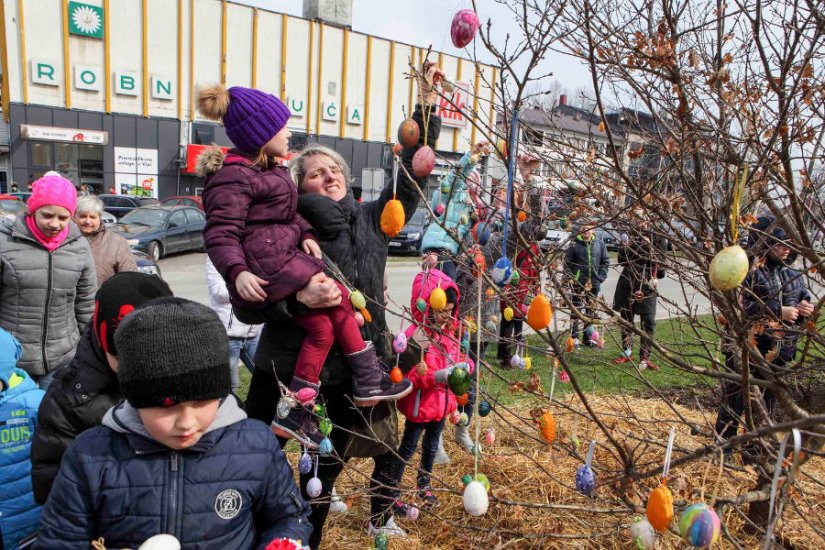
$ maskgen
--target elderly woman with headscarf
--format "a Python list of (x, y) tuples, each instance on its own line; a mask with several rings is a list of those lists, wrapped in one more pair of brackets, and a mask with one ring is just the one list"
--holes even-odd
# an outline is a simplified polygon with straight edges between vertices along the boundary
[(108, 230), (100, 220), (103, 213), (103, 202), (95, 196), (87, 195), (79, 198), (73, 219), (83, 235), (89, 242), (95, 266), (98, 286), (117, 273), (129, 271), (137, 271), (137, 264), (126, 239)]

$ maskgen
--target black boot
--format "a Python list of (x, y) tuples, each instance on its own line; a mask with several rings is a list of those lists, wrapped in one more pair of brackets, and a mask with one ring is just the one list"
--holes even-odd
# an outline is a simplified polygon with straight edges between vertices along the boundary
[(360, 352), (347, 355), (347, 361), (353, 373), (353, 384), (354, 402), (356, 406), (372, 406), (381, 401), (389, 401), (396, 400), (408, 394), (412, 389), (412, 383), (406, 378), (397, 384), (391, 382), (388, 373), (384, 371), (375, 351), (374, 345), (370, 342), (366, 342), (366, 348)]
[[(324, 437), (318, 428), (315, 416), (308, 408), (297, 401), (284, 419), (277, 416), (270, 425), (277, 436), (298, 440), (304, 447), (314, 450), (318, 449)], [(294, 393), (303, 388), (311, 388), (318, 392), (319, 386), (293, 376), (290, 386), (290, 392)]]

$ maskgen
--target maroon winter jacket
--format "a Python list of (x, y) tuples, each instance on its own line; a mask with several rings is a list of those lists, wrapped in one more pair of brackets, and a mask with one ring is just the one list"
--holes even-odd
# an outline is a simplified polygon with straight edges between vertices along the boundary
[[(302, 240), (315, 238), (312, 228), (297, 212), (297, 189), (285, 167), (278, 165), (265, 169), (233, 150), (225, 155), (215, 148), (206, 151), (198, 159), (199, 172), (206, 177), (203, 200), (207, 220), (204, 232), (205, 246), (212, 262), (227, 283), (232, 304), (239, 308), (253, 309), (266, 307), (295, 293), (304, 287), (314, 275), (325, 269), (322, 261), (304, 253), (299, 246)], [(249, 271), (270, 283), (263, 287), (269, 297), (264, 303), (248, 302), (239, 297), (234, 284), (237, 276), (244, 271)]]

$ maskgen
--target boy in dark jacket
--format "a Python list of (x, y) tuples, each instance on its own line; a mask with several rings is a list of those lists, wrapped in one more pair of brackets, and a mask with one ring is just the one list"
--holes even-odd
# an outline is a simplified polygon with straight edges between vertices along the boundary
[(182, 299), (160, 298), (129, 315), (118, 328), (114, 338), (119, 353), (118, 377), (124, 401), (107, 412), (102, 426), (83, 432), (67, 450), (43, 513), (37, 548), (88, 548), (90, 541), (103, 537), (108, 548), (135, 548), (152, 535), (166, 533), (178, 537), (184, 549), (204, 548), (263, 549), (275, 538), (307, 540), (312, 529), (307, 519), (309, 508), (299, 494), (291, 469), (267, 425), (248, 419), (230, 393), (228, 338), (218, 316), (206, 306)]
[[(580, 233), (567, 249), (565, 255), (565, 269), (571, 283), (571, 301), (574, 306), (591, 318), (596, 315), (594, 304), (600, 292), (600, 286), (607, 278), (609, 266), (609, 258), (607, 249), (603, 241), (596, 235), (594, 225), (590, 223), (586, 223), (581, 226)], [(599, 345), (596, 341), (591, 339), (592, 330), (590, 321), (584, 321), (584, 340), (579, 340), (579, 315), (573, 315), (571, 322), (571, 335), (574, 340), (574, 344), (577, 350), (581, 342), (584, 346)]]
[[(763, 325), (764, 331), (756, 337), (756, 346), (776, 372), (780, 372), (795, 358), (800, 328), (814, 311), (809, 292), (800, 273), (791, 267), (796, 258), (796, 252), (792, 251), (785, 232), (773, 217), (760, 217), (750, 230), (747, 248), (753, 265), (742, 286), (742, 305), (747, 317)], [(736, 435), (744, 405), (741, 383), (728, 381), (723, 384), (724, 401), (720, 408), (715, 429), (722, 439), (727, 439)], [(766, 389), (763, 397), (769, 414), (775, 405), (775, 396)], [(726, 363), (729, 369), (734, 370), (733, 358), (726, 352)], [(762, 377), (755, 367), (751, 372), (754, 377)]]
[(17, 366), (22, 353), (22, 347), (15, 337), (5, 330), (0, 329), (0, 549), (17, 550), (20, 544), (38, 530), (41, 507), (36, 505), (32, 497), (30, 452), (32, 437), (37, 421), (37, 410), (44, 393), (26, 372)]
[(86, 329), (73, 359), (66, 367), (61, 369), (46, 393), (40, 406), (39, 421), (32, 444), (32, 479), (35, 501), (39, 504), (45, 504), (58, 471), (63, 454), (74, 439), (84, 430), (100, 425), (107, 410), (118, 403), (122, 398), (116, 374), (118, 353), (114, 341), (114, 335), (120, 321), (131, 311), (152, 299), (172, 295), (170, 287), (159, 277), (138, 272), (122, 272), (103, 282), (95, 297), (95, 314)]

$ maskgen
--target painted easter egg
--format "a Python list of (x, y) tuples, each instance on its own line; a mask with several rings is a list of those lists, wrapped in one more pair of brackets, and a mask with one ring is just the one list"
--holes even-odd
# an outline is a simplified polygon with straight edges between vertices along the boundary
[(361, 292), (356, 290), (350, 294), (350, 301), (354, 309), (358, 310), (366, 308), (366, 300), (364, 296)]
[(277, 416), (281, 419), (286, 418), (289, 414), (293, 405), (294, 401), (289, 399), (281, 398), (278, 402), (276, 408), (276, 412)]
[(566, 351), (569, 352), (573, 352), (575, 349), (575, 342), (571, 335), (566, 340)]
[(668, 487), (664, 483), (652, 491), (648, 499), (646, 508), (647, 518), (651, 525), (658, 531), (664, 531), (669, 527), (674, 517), (673, 496)]
[(712, 286), (717, 289), (723, 291), (729, 291), (734, 289), (742, 283), (746, 276), (749, 268), (749, 264), (746, 252), (738, 245), (732, 245), (721, 250), (712, 260), (708, 271), (710, 281)]
[(488, 445), (492, 446), (495, 442), (495, 429), (493, 428), (489, 428), (485, 434), (485, 443)]
[(425, 361), (420, 361), (416, 366), (416, 374), (421, 377), (425, 376), (427, 372), (428, 367)]
[(492, 278), (496, 285), (503, 286), (509, 282), (512, 274), (512, 263), (505, 257), (501, 257), (496, 262), (492, 271)]
[(445, 206), (443, 204), (439, 203), (433, 210), (435, 215), (439, 217), (442, 216), (445, 210)]
[(484, 400), (479, 403), (478, 408), (478, 412), (479, 416), (484, 417), (488, 416), (492, 410), (492, 407), (488, 401)]
[(427, 177), (433, 171), (435, 163), (435, 155), (433, 149), (426, 145), (417, 150), (413, 157), (412, 162), (413, 173), (419, 177)]
[(519, 282), (521, 277), (517, 269), (514, 269), (511, 276), (510, 280), (510, 284), (514, 286), (518, 285)]
[(504, 318), (508, 322), (512, 320), (514, 315), (514, 311), (511, 307), (507, 306), (503, 311), (502, 314)]
[(588, 465), (580, 465), (576, 472), (576, 487), (578, 491), (587, 496), (591, 496), (595, 489), (596, 481), (594, 472)]
[(528, 309), (526, 320), (529, 326), (536, 331), (542, 330), (549, 326), (553, 314), (552, 307), (544, 294), (538, 294), (532, 301)]
[(541, 436), (548, 444), (552, 444), (556, 437), (556, 422), (554, 417), (551, 412), (545, 411), (539, 419), (539, 427)]
[(439, 311), (443, 310), (446, 306), (447, 302), (447, 297), (445, 291), (439, 287), (435, 287), (431, 292), (429, 297), (429, 301), (430, 305), (435, 311)]
[(469, 425), (469, 417), (466, 412), (462, 412), (461, 414), (460, 412), (459, 419), (457, 425), (460, 426), (464, 427)]
[(457, 425), (460, 419), (460, 414), (458, 411), (454, 411), (448, 415), (447, 419), (449, 423), (453, 425)]
[(424, 313), (427, 309), (427, 303), (423, 298), (419, 297), (416, 301), (416, 309), (417, 309), (422, 313)]
[(721, 527), (720, 519), (714, 509), (702, 503), (698, 503), (689, 507), (682, 512), (679, 523), (679, 528), (682, 538), (692, 546), (698, 548), (704, 548), (709, 546), (717, 541), (720, 535)]
[(399, 155), (403, 149), (403, 145), (400, 143), (395, 143), (393, 146), (392, 150), (394, 155)]
[(374, 546), (375, 550), (388, 550), (389, 544), (389, 538), (387, 534), (383, 533), (380, 533), (375, 536), (374, 542)]
[(483, 473), (476, 473), (473, 478), (476, 481), (480, 482), (484, 486), (485, 490), (489, 492), (491, 488), (491, 484), (488, 477)]
[(322, 490), (322, 484), (320, 479), (316, 477), (312, 477), (308, 482), (306, 487), (306, 491), (308, 495), (312, 498), (317, 498), (321, 494)]
[(521, 210), (519, 210), (517, 216), (517, 220), (518, 222), (522, 222), (526, 221), (527, 217), (527, 215), (525, 211)]
[(653, 548), (656, 543), (656, 533), (653, 527), (647, 519), (638, 518), (630, 527), (630, 531), (631, 539), (639, 550), (647, 550)]
[(472, 481), (464, 488), (463, 501), (465, 511), (472, 516), (481, 516), (486, 513), (489, 505), (489, 498), (484, 486), (480, 481)]
[(313, 402), (317, 395), (317, 391), (315, 389), (306, 387), (308, 388), (302, 388), (294, 393), (295, 398), (300, 404), (307, 405)]
[(511, 366), (515, 368), (522, 368), (523, 364), (522, 359), (518, 354), (514, 354), (511, 358), (510, 363)]
[(408, 342), (407, 335), (403, 332), (399, 332), (393, 339), (392, 347), (395, 353), (402, 353), (406, 350)]
[(464, 474), (466, 475), (462, 476), (461, 480), (464, 486), (465, 486), (471, 482), (473, 480), (471, 475), (469, 474)]
[(140, 546), (138, 550), (181, 550), (181, 545), (177, 538), (168, 534), (159, 534), (148, 539)]
[(456, 366), (450, 373), (448, 377), (448, 384), (452, 392), (456, 395), (462, 395), (468, 392), (471, 382), (471, 377), (466, 369)]
[(489, 320), (485, 323), (485, 330), (489, 333), (495, 334), (497, 331), (497, 327), (495, 323)]
[(445, 194), (449, 194), (451, 190), (451, 184), (449, 179), (445, 177), (441, 181), (440, 189), (441, 193)]
[(298, 467), (299, 473), (303, 474), (307, 474), (311, 471), (312, 467), (312, 460), (310, 456), (307, 452), (304, 452), (299, 460)]
[(323, 455), (330, 455), (333, 451), (333, 445), (331, 441), (328, 437), (324, 437), (319, 445), (319, 453)]
[(486, 222), (480, 222), (475, 225), (474, 231), (474, 236), (477, 243), (483, 246), (488, 242), (491, 235), (491, 232), (489, 226)]
[(405, 214), (403, 204), (398, 199), (391, 199), (385, 204), (380, 217), (380, 226), (383, 233), (391, 238), (397, 236), (406, 223)]
[(418, 507), (411, 505), (407, 505), (405, 517), (408, 521), (412, 521), (412, 522), (416, 521), (419, 517), (420, 511)]
[(413, 147), (418, 143), (420, 135), (420, 130), (418, 125), (415, 120), (409, 119), (405, 119), (399, 126), (397, 134), (399, 143), (404, 147)]
[(523, 369), (526, 370), (530, 370), (532, 367), (532, 358), (528, 356), (523, 358)]
[(478, 16), (472, 9), (462, 9), (457, 12), (453, 18), (450, 31), (451, 41), (456, 48), (463, 48), (473, 40), (478, 30), (480, 23)]
[(458, 395), (456, 397), (456, 401), (458, 405), (463, 407), (467, 405), (469, 400), (469, 394), (467, 393), (468, 394)]

